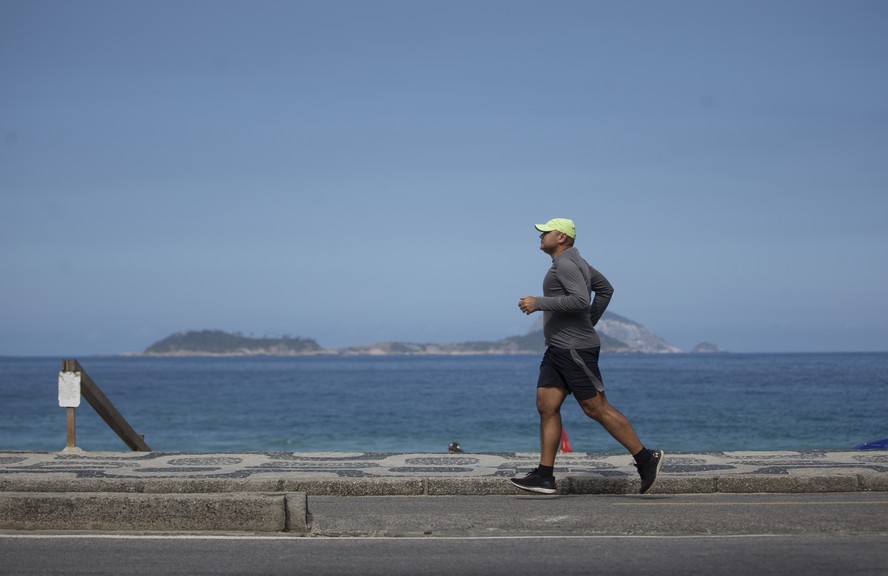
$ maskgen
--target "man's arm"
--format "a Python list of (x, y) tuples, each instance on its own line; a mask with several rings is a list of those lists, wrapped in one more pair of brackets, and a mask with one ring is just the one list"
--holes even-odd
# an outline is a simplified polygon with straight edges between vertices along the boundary
[(568, 312), (582, 312), (588, 310), (590, 304), (589, 289), (584, 276), (576, 262), (567, 260), (559, 263), (555, 271), (558, 282), (566, 293), (565, 295), (555, 296), (542, 296), (536, 298), (536, 309), (545, 311)]
[(591, 266), (588, 266), (592, 275), (591, 282), (591, 287), (594, 294), (594, 298), (589, 308), (589, 315), (593, 326), (595, 326), (605, 311), (611, 299), (613, 292), (613, 287), (601, 273)]

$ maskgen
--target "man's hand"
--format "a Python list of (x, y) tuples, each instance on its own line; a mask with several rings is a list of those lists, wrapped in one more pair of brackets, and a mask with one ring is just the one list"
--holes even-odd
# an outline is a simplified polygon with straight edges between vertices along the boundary
[(536, 311), (536, 298), (532, 296), (525, 296), (520, 299), (518, 305), (521, 311), (528, 315)]

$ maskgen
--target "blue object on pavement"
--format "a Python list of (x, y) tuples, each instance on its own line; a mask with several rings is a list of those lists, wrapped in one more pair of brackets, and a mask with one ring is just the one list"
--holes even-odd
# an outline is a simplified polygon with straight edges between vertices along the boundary
[(885, 439), (877, 440), (859, 445), (855, 447), (855, 450), (888, 450), (888, 438)]

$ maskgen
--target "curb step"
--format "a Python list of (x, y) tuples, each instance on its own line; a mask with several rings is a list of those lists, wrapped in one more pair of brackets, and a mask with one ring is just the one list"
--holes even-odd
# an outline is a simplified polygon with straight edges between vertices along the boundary
[(304, 533), (308, 531), (307, 497), (305, 493), (257, 493), (241, 492), (218, 494), (140, 494), (108, 492), (98, 493), (81, 492), (67, 493), (1, 492), (0, 497), (0, 529), (11, 530), (157, 531), (272, 532)]

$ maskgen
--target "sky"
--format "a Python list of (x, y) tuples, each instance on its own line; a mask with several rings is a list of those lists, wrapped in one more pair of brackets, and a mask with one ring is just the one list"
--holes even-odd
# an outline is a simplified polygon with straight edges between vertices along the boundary
[(496, 339), (525, 333), (537, 318), (518, 311), (519, 297), (538, 294), (550, 260), (540, 249), (535, 224), (561, 216), (576, 220), (578, 249), (616, 288), (609, 310), (636, 321), (685, 351), (705, 340), (733, 352), (888, 351), (888, 73), (888, 4), (880, 1), (575, 1), (469, 0), (191, 1), (4, 0), (0, 5), (0, 357), (134, 353), (177, 331), (217, 329), (257, 336), (301, 336), (331, 349), (387, 341), (438, 343)]

